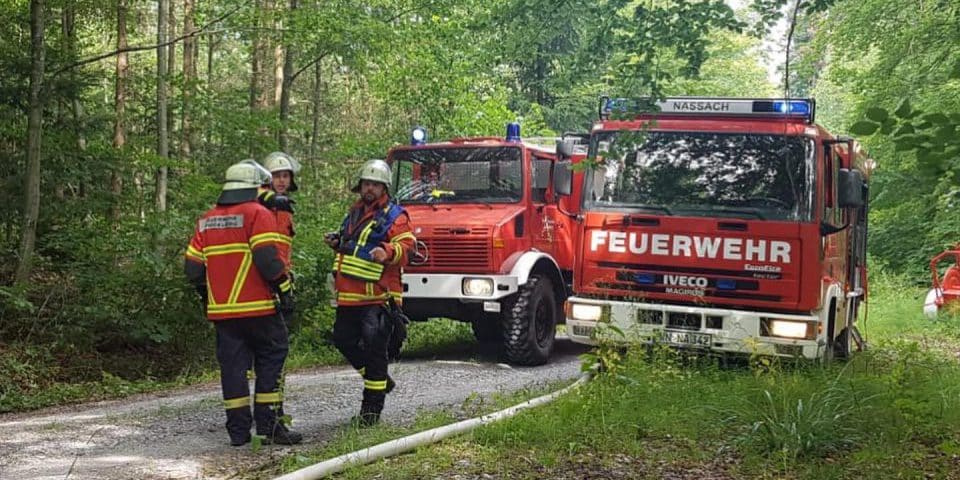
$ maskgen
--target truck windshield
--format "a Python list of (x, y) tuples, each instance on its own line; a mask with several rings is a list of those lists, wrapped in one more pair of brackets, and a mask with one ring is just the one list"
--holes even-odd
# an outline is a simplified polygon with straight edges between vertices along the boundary
[(752, 219), (805, 221), (812, 218), (815, 149), (812, 140), (803, 137), (757, 134), (736, 134), (693, 132), (622, 132), (600, 132), (594, 135), (591, 142), (590, 157), (599, 160), (598, 168), (586, 172), (584, 205), (587, 209), (623, 211), (666, 215), (743, 217)]
[(450, 148), (425, 148), (396, 150), (390, 155), (397, 187), (395, 198), (402, 204), (429, 203), (518, 203), (522, 197), (523, 188), (521, 158), (521, 149), (514, 147), (454, 147)]

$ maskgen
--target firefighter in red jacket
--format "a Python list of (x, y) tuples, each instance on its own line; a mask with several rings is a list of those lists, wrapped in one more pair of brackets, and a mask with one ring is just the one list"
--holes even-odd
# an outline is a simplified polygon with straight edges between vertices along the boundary
[(387, 305), (391, 297), (397, 305), (402, 301), (401, 273), (414, 248), (415, 240), (406, 211), (390, 199), (389, 192), (392, 177), (389, 165), (382, 160), (370, 160), (363, 165), (357, 182), (352, 191), (360, 194), (360, 198), (350, 209), (337, 233), (327, 235), (326, 242), (337, 251), (333, 266), (337, 305), (333, 336), (337, 348), (363, 377), (364, 385), (360, 414), (357, 418), (363, 427), (378, 423), (386, 395), (395, 385), (387, 370), (388, 363), (387, 346), (394, 326)]
[[(227, 420), (226, 425), (232, 445), (239, 446), (249, 442), (251, 425), (255, 422), (258, 435), (264, 436), (267, 443), (296, 444), (302, 440), (302, 435), (287, 428), (277, 413), (282, 408), (282, 394), (279, 379), (288, 351), (287, 329), (277, 312), (293, 309), (292, 285), (278, 251), (280, 236), (274, 215), (257, 201), (258, 188), (270, 173), (256, 162), (245, 161), (227, 168), (225, 184), (216, 205), (199, 219), (186, 252), (185, 273), (204, 300), (207, 318), (214, 323), (216, 331), (216, 352), (221, 371), (221, 383)], [(252, 364), (256, 377), (252, 416), (247, 371)]]
[(263, 165), (272, 175), (271, 188), (278, 196), (286, 197), (286, 201), (278, 202), (277, 206), (276, 215), (281, 237), (280, 253), (284, 260), (288, 270), (291, 266), (291, 248), (293, 237), (295, 233), (293, 225), (293, 200), (289, 199), (290, 194), (299, 190), (295, 180), (301, 168), (299, 162), (288, 154), (281, 152), (273, 152), (266, 157)]
[[(258, 197), (262, 203), (275, 213), (280, 234), (279, 238), (278, 251), (284, 262), (286, 274), (293, 280), (292, 265), (292, 244), (295, 233), (293, 222), (293, 206), (295, 202), (289, 197), (290, 193), (297, 191), (298, 189), (295, 179), (301, 168), (300, 163), (288, 154), (281, 152), (271, 152), (264, 160), (263, 166), (271, 172), (271, 181), (266, 185), (267, 189), (262, 189)], [(292, 323), (295, 312), (291, 312), (283, 318), (289, 327)]]

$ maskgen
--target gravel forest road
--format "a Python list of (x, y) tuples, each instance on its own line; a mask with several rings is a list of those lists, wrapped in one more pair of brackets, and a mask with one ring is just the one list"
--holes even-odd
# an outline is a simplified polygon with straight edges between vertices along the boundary
[[(331, 367), (288, 375), (285, 409), (294, 417), (294, 427), (305, 435), (304, 443), (295, 447), (266, 446), (255, 454), (249, 447), (230, 447), (224, 427), (224, 418), (218, 384), (208, 384), (117, 400), (61, 407), (26, 413), (0, 415), (0, 480), (47, 479), (100, 480), (141, 479), (218, 479), (234, 477), (297, 451), (315, 449), (329, 439), (358, 410), (361, 384), (358, 375), (348, 368)], [(554, 354), (547, 366), (524, 368), (471, 360), (469, 353), (443, 360), (408, 360), (391, 366), (391, 375), (398, 381), (398, 387), (388, 398), (382, 421), (395, 425), (409, 425), (421, 410), (456, 408), (477, 395), (487, 398), (497, 393), (508, 393), (576, 378), (580, 368), (579, 356), (586, 348), (558, 337)]]

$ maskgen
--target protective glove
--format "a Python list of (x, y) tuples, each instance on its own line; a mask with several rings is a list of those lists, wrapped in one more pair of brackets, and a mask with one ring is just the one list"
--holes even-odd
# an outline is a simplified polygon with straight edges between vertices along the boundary
[(206, 285), (196, 285), (195, 288), (197, 294), (201, 301), (204, 306), (206, 306), (208, 302), (208, 291)]
[(276, 211), (286, 211), (294, 214), (293, 207), (294, 201), (288, 197), (284, 195), (277, 194), (271, 190), (267, 189), (263, 189), (258, 194), (258, 199), (260, 203), (269, 209)]
[(295, 309), (295, 301), (293, 291), (294, 290), (290, 289), (285, 292), (280, 292), (278, 295), (278, 309), (284, 317), (291, 317)]

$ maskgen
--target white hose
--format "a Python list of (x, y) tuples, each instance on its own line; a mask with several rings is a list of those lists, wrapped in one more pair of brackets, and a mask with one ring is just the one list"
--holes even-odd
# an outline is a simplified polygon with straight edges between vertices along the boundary
[(364, 449), (342, 455), (301, 469), (276, 478), (275, 480), (314, 480), (342, 471), (352, 466), (368, 464), (377, 460), (409, 451), (425, 445), (438, 442), (449, 437), (464, 433), (483, 425), (514, 416), (521, 411), (548, 403), (590, 380), (593, 374), (592, 370), (583, 373), (574, 383), (558, 391), (526, 401), (507, 409), (407, 436)]

